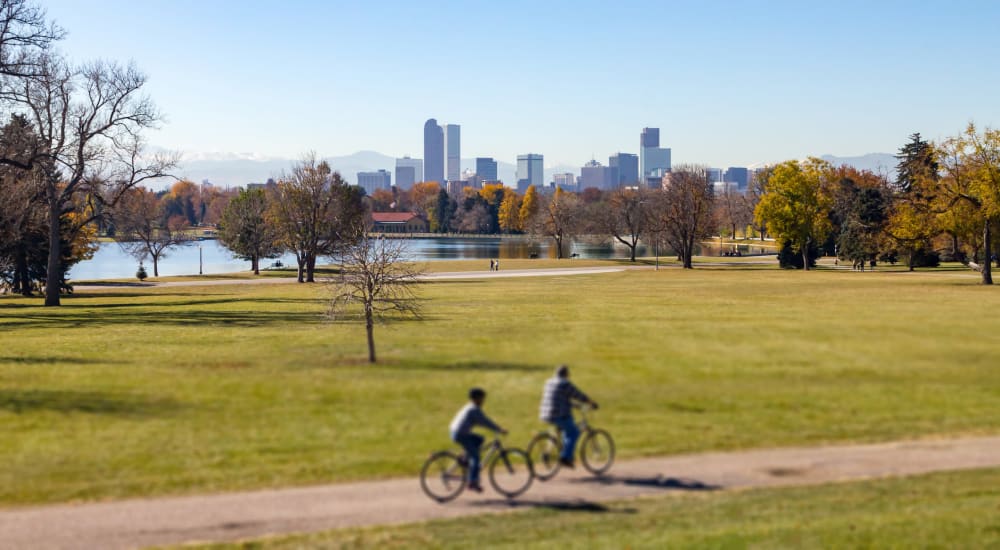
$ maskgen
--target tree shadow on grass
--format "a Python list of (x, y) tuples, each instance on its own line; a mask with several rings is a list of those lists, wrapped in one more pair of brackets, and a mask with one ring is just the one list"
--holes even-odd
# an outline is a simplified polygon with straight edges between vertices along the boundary
[(469, 503), (474, 506), (503, 506), (513, 509), (523, 508), (544, 509), (565, 512), (605, 513), (636, 514), (638, 509), (626, 507), (610, 507), (600, 503), (581, 499), (546, 499), (540, 500), (502, 499), (491, 499), (480, 501)]
[(669, 477), (660, 475), (651, 477), (607, 476), (590, 477), (571, 480), (575, 483), (588, 483), (606, 485), (623, 485), (648, 487), (674, 491), (712, 491), (721, 490), (723, 486), (707, 484), (698, 480)]
[(91, 359), (75, 357), (59, 356), (0, 356), (0, 364), (7, 363), (31, 365), (47, 365), (60, 364), (83, 365), (108, 364), (121, 364), (122, 361), (103, 359)]
[(407, 370), (432, 371), (474, 371), (489, 371), (532, 372), (551, 370), (552, 365), (540, 365), (508, 362), (492, 361), (433, 362), (429, 361), (404, 363), (393, 361), (378, 364), (384, 368)]
[(136, 396), (101, 392), (66, 390), (43, 390), (35, 389), (22, 391), (6, 389), (0, 391), (0, 410), (5, 410), (17, 414), (39, 411), (49, 411), (63, 413), (84, 413), (137, 418), (154, 417), (172, 413), (180, 409), (180, 405), (173, 400), (165, 399), (149, 399)]
[(257, 300), (227, 300), (207, 302), (202, 306), (235, 301), (247, 304), (248, 311), (191, 310), (187, 309), (172, 311), (171, 304), (165, 304), (164, 310), (144, 311), (127, 308), (104, 308), (98, 313), (81, 308), (77, 310), (68, 308), (52, 312), (23, 314), (11, 317), (0, 323), (4, 330), (40, 328), (49, 329), (127, 325), (136, 326), (170, 326), (239, 327), (250, 328), (292, 323), (307, 325), (324, 323), (323, 315), (316, 312), (262, 311), (255, 309), (254, 304)]

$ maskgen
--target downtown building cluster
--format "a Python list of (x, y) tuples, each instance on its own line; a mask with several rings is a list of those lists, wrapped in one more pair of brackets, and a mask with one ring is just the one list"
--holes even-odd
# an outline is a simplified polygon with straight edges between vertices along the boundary
[[(505, 184), (523, 194), (530, 185), (543, 192), (558, 188), (568, 191), (581, 191), (588, 188), (595, 188), (603, 191), (626, 187), (660, 188), (668, 179), (671, 169), (671, 148), (661, 146), (659, 128), (643, 128), (640, 134), (638, 154), (619, 152), (609, 157), (607, 166), (593, 159), (580, 168), (579, 175), (571, 172), (555, 173), (548, 181), (545, 175), (543, 154), (528, 153), (517, 156), (515, 182), (502, 182), (498, 176), (498, 163), (493, 157), (476, 157), (474, 170), (461, 171), (461, 126), (456, 124), (440, 124), (433, 118), (426, 120), (423, 130), (423, 160), (406, 156), (396, 159), (394, 173), (384, 170), (357, 173), (358, 183), (369, 195), (380, 189), (388, 190), (394, 187), (406, 191), (419, 182), (437, 182), (451, 194), (459, 194), (465, 186), (480, 190), (484, 184)], [(726, 169), (708, 168), (708, 178), (717, 190), (732, 189), (745, 192), (752, 174), (748, 168), (730, 167)]]

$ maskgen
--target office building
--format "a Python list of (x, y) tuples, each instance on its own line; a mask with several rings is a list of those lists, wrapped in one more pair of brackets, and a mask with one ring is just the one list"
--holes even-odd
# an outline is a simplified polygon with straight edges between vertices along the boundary
[(553, 183), (554, 187), (561, 189), (564, 191), (570, 191), (575, 192), (579, 190), (576, 176), (572, 173), (557, 173), (553, 175)]
[(651, 187), (658, 187), (664, 174), (669, 173), (671, 169), (671, 149), (660, 147), (660, 134), (658, 128), (643, 128), (640, 138), (639, 169), (641, 181)]
[(419, 182), (423, 181), (423, 161), (420, 159), (413, 159), (408, 156), (403, 156), (405, 157), (396, 159), (395, 175), (396, 187), (405, 190), (412, 188), (413, 184)]
[(482, 181), (498, 181), (498, 167), (497, 163), (493, 158), (485, 157), (477, 157), (475, 160), (475, 171), (481, 182)]
[(387, 190), (391, 188), (391, 173), (383, 169), (376, 172), (357, 172), (358, 185), (363, 188), (368, 195), (372, 195), (376, 190), (381, 189)]
[(424, 174), (423, 181), (430, 181), (437, 182), (443, 185), (445, 181), (445, 172), (444, 161), (445, 157), (444, 146), (444, 132), (441, 126), (437, 124), (437, 120), (432, 118), (427, 120), (424, 127)]
[(621, 153), (609, 157), (609, 167), (617, 168), (618, 172), (618, 186), (636, 186), (639, 182), (639, 163), (638, 156), (634, 154)]
[(749, 172), (747, 168), (743, 167), (729, 167), (726, 170), (722, 180), (727, 183), (732, 183), (736, 185), (736, 190), (742, 192), (747, 189), (749, 181)]
[(603, 166), (595, 160), (591, 160), (585, 166), (581, 168), (581, 175), (579, 181), (579, 188), (582, 190), (589, 188), (596, 188), (603, 191), (614, 189), (618, 187), (618, 178), (619, 180), (618, 168)]
[(539, 188), (543, 187), (544, 181), (543, 155), (539, 154), (531, 153), (517, 156), (517, 168), (516, 175), (518, 192), (524, 193), (528, 187), (533, 185)]
[(709, 183), (714, 183), (723, 181), (723, 170), (719, 168), (707, 168), (706, 173)]
[(445, 178), (449, 181), (457, 181), (461, 179), (461, 174), (460, 125), (449, 124), (444, 127), (444, 136)]

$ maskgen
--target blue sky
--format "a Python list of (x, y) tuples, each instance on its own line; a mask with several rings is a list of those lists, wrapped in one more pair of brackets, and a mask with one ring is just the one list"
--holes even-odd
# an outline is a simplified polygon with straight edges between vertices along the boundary
[(517, 153), (536, 152), (546, 155), (546, 164), (580, 165), (593, 156), (604, 162), (614, 151), (637, 152), (641, 127), (660, 126), (662, 145), (672, 147), (674, 161), (728, 166), (822, 154), (848, 155), (894, 151), (916, 130), (933, 139), (959, 132), (970, 119), (984, 125), (1000, 125), (1000, 32), (1000, 2), (958, 2), (604, 1), (343, 1), (43, 0), (49, 14), (71, 33), (61, 46), (72, 59), (132, 59), (150, 75), (149, 93), (168, 117), (163, 129), (149, 136), (154, 145), (185, 151), (254, 152), (262, 155), (297, 157), (308, 149), (330, 157), (362, 150), (422, 156), (422, 126), (427, 117), (462, 125), (462, 157), (489, 156), (512, 162)]

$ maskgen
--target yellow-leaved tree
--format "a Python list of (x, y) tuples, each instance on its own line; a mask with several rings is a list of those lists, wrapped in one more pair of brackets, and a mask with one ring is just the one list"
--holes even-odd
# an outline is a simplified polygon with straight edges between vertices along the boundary
[(522, 231), (523, 227), (521, 221), (520, 212), (522, 205), (521, 197), (512, 189), (508, 188), (504, 188), (504, 196), (499, 209), (499, 225), (502, 230), (508, 233), (512, 233)]
[(769, 232), (781, 241), (789, 243), (802, 254), (805, 270), (810, 269), (809, 245), (820, 244), (833, 228), (829, 216), (833, 201), (826, 184), (831, 168), (830, 164), (818, 158), (810, 158), (805, 161), (788, 161), (775, 166), (769, 178), (767, 187), (755, 209), (755, 218), (766, 225)]
[(522, 200), (519, 215), (520, 224), (522, 228), (527, 228), (530, 221), (536, 213), (538, 209), (538, 199), (535, 187), (533, 185), (528, 187)]

